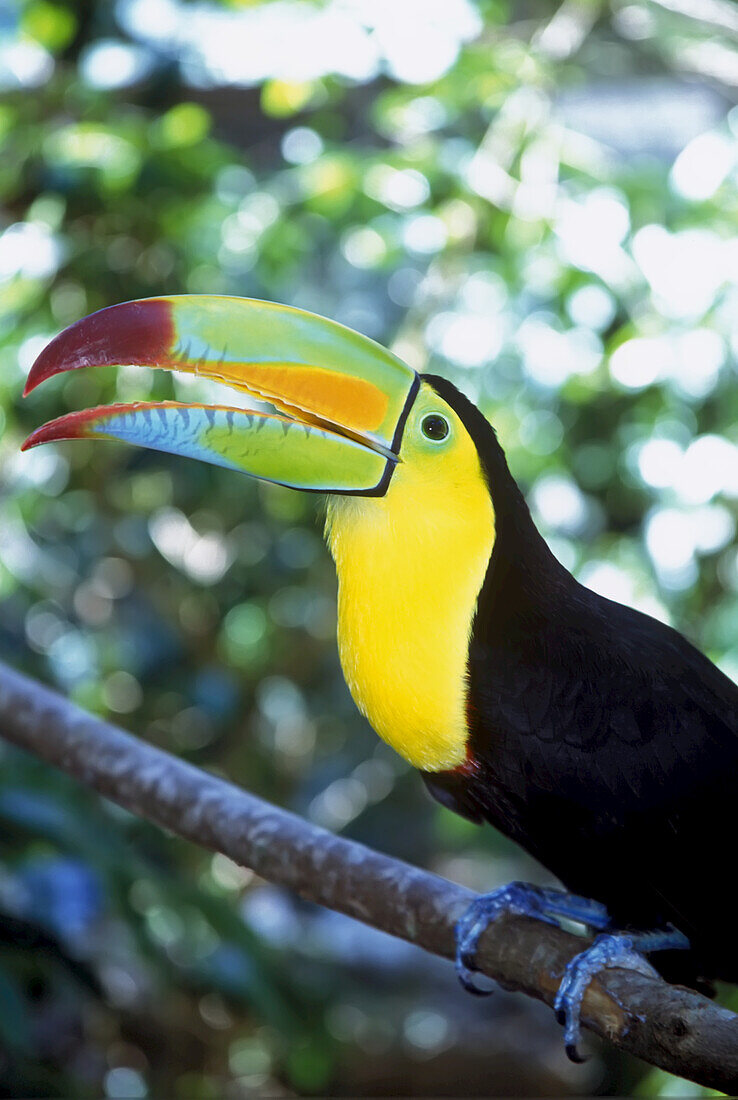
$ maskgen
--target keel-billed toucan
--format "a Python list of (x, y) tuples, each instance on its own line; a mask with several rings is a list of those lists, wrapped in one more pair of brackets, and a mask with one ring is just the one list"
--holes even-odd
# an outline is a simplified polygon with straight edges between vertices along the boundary
[(489, 821), (535, 856), (571, 893), (514, 884), (480, 899), (459, 923), (457, 969), (468, 986), (477, 941), (485, 925), (502, 911), (575, 919), (601, 934), (569, 967), (557, 999), (569, 1051), (575, 1055), (581, 997), (592, 975), (605, 965), (648, 966), (642, 954), (655, 951), (658, 968), (674, 981), (738, 980), (738, 942), (732, 898), (738, 744), (738, 687), (671, 627), (587, 590), (558, 562), (536, 529), (490, 423), (449, 381), (417, 373), (374, 342), (329, 320), (284, 306), (237, 298), (182, 295), (113, 306), (75, 323), (49, 344), (32, 367), (26, 393), (53, 374), (81, 367), (131, 363), (199, 374), (271, 403), (274, 413), (222, 406), (140, 403), (71, 413), (36, 430), (24, 446), (82, 437), (111, 438), (196, 458), (281, 484), (328, 494), (326, 537), (339, 574), (338, 639), (343, 672), (353, 697), (377, 732), (417, 768), (436, 799), (476, 822)]

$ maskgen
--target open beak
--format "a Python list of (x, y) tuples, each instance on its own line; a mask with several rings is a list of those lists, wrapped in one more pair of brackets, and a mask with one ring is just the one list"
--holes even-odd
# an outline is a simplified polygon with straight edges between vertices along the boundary
[(275, 406), (273, 414), (223, 405), (183, 404), (174, 402), (119, 404), (70, 413), (37, 428), (22, 445), (24, 450), (50, 441), (94, 437), (113, 439), (194, 458), (297, 489), (346, 494), (382, 495), (398, 458), (404, 424), (420, 384), (416, 372), (372, 340), (323, 317), (271, 302), (224, 296), (184, 295), (140, 300), (108, 307), (69, 326), (46, 347), (31, 368), (24, 394), (52, 375), (82, 367), (131, 364), (180, 371), (215, 380)]

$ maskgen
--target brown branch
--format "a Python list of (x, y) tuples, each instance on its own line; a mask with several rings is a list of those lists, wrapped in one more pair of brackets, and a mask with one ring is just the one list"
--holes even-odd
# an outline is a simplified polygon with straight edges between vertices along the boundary
[[(55, 692), (0, 664), (0, 735), (56, 766), (126, 809), (204, 847), (223, 853), (269, 880), (292, 889), (306, 899), (341, 912), (444, 957), (453, 957), (453, 926), (475, 894), (445, 880), (320, 829), (166, 753), (86, 713)], [(738, 1092), (738, 1017), (694, 992), (628, 971), (612, 969), (591, 984), (584, 1001), (583, 1021), (588, 1028), (628, 1052), (671, 1073), (728, 1092)], [(565, 965), (582, 946), (582, 940), (556, 928), (525, 918), (501, 918), (484, 934), (478, 958), (482, 971), (502, 984), (551, 1004)]]

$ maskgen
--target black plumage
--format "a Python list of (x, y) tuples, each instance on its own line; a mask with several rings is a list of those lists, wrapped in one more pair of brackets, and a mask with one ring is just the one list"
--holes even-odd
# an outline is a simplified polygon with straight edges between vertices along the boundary
[(649, 930), (671, 923), (689, 938), (692, 951), (655, 955), (651, 961), (671, 980), (700, 984), (702, 979), (738, 981), (738, 938), (733, 910), (734, 845), (738, 837), (734, 798), (738, 776), (738, 687), (678, 632), (646, 615), (595, 594), (577, 582), (556, 559), (537, 530), (493, 430), (480, 412), (444, 379), (426, 376), (440, 395), (458, 411), (477, 446), (496, 512), (496, 539), (474, 620), (468, 661), (468, 761), (453, 772), (424, 774), (433, 796), (471, 820), (491, 822), (554, 873), (568, 890), (605, 903), (618, 928)]

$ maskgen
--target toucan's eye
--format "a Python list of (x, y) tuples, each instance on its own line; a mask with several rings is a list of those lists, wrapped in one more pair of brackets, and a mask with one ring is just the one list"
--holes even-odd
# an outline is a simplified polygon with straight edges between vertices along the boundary
[(429, 439), (435, 441), (441, 441), (447, 437), (449, 433), (449, 425), (447, 420), (442, 416), (438, 414), (431, 414), (424, 417), (421, 423), (421, 429), (424, 435)]

